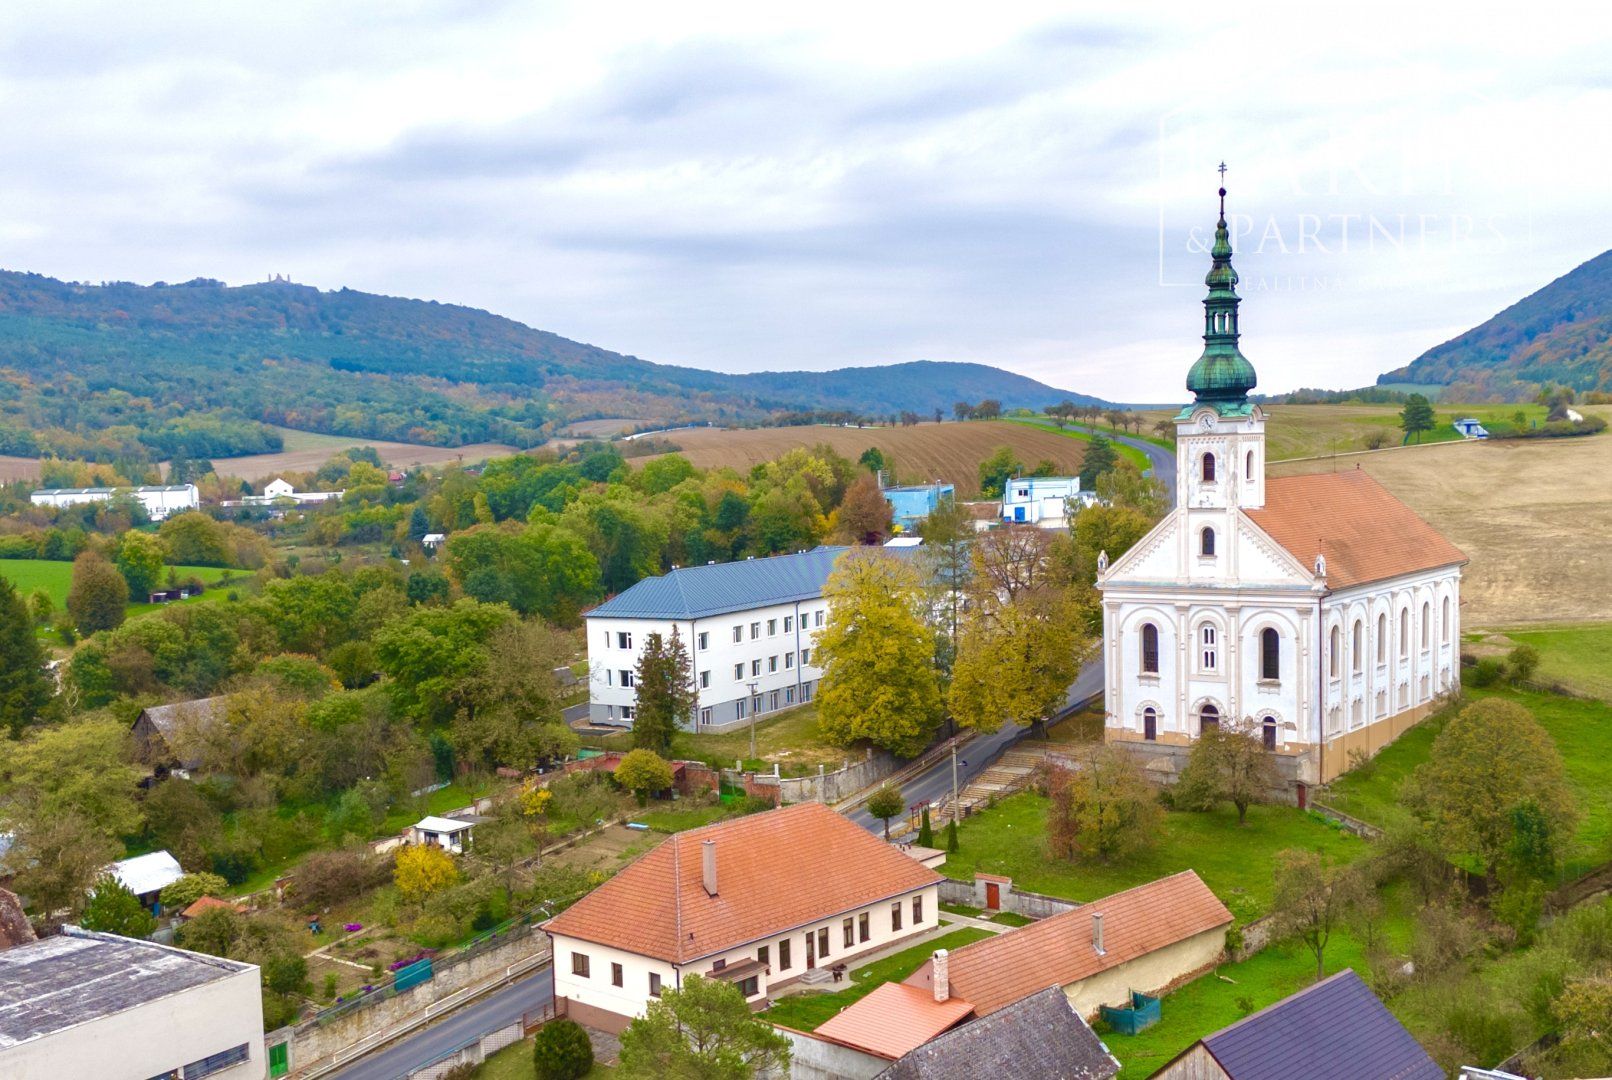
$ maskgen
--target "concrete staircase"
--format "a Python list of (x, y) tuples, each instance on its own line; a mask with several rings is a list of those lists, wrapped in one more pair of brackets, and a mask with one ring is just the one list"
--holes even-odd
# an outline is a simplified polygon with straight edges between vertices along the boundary
[(819, 986), (833, 982), (833, 975), (830, 968), (822, 966), (817, 966), (803, 973), (798, 980), (802, 985)]
[(1045, 746), (1026, 742), (1004, 752), (999, 759), (968, 783), (960, 792), (955, 809), (950, 792), (937, 803), (932, 814), (932, 822), (937, 824), (952, 820), (954, 816), (965, 817), (983, 807), (990, 801), (1022, 790), (1028, 786), (1035, 771), (1046, 758), (1048, 750)]

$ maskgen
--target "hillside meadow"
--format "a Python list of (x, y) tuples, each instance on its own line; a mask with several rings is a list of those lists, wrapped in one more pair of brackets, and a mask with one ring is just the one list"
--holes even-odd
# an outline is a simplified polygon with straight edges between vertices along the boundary
[(1357, 467), (1366, 471), (1459, 546), (1470, 558), (1462, 584), (1462, 620), (1469, 629), (1612, 619), (1612, 560), (1607, 559), (1607, 537), (1612, 536), (1612, 435), (1574, 438), (1453, 443), (1337, 456), (1333, 459), (1271, 464), (1271, 475), (1294, 475)]
[(479, 443), (458, 447), (446, 447), (329, 435), (278, 427), (284, 439), (284, 451), (277, 453), (212, 459), (213, 468), (221, 476), (232, 476), (249, 482), (268, 481), (283, 473), (315, 471), (333, 455), (349, 448), (372, 447), (388, 467), (404, 470), (416, 466), (469, 465), (515, 453), (517, 448), (499, 443)]
[(791, 449), (824, 443), (853, 460), (871, 446), (894, 458), (901, 482), (925, 482), (936, 479), (954, 484), (960, 499), (978, 498), (978, 465), (998, 447), (1008, 445), (1029, 468), (1044, 459), (1053, 461), (1062, 475), (1077, 473), (1084, 456), (1085, 441), (1012, 421), (920, 423), (909, 427), (878, 427), (856, 428), (823, 425), (744, 429), (705, 428), (675, 431), (667, 437), (681, 448), (679, 452), (698, 468), (729, 467), (746, 474), (753, 465), (775, 459)]
[[(0, 576), (11, 581), (19, 593), (26, 597), (38, 588), (44, 588), (59, 611), (64, 607), (71, 583), (73, 563), (65, 561), (34, 559), (0, 559)], [(176, 566), (171, 568), (182, 581), (194, 576), (208, 586), (215, 584), (227, 573), (237, 578), (247, 578), (251, 575), (238, 570), (228, 571), (215, 567), (189, 566)], [(155, 605), (140, 603), (130, 605), (141, 610)]]

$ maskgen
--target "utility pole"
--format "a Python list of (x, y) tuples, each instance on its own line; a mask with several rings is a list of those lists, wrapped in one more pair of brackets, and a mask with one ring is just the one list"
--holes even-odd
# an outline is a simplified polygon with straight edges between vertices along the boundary
[(959, 809), (958, 802), (959, 796), (958, 775), (957, 739), (955, 735), (952, 740), (951, 755), (953, 790), (953, 802), (951, 814), (951, 820), (955, 823), (959, 816)]
[(757, 756), (756, 729), (756, 713), (759, 700), (757, 696), (758, 682), (752, 681), (748, 683), (750, 696), (750, 760), (756, 760)]

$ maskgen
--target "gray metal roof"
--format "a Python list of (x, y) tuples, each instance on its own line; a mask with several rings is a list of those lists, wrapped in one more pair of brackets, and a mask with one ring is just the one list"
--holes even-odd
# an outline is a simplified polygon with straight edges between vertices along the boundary
[(191, 723), (204, 728), (226, 715), (228, 700), (224, 695), (207, 698), (147, 707), (140, 713), (165, 737), (175, 734), (182, 723)]
[(677, 569), (658, 577), (646, 578), (584, 614), (589, 618), (624, 618), (686, 620), (773, 605), (820, 598), (824, 585), (839, 556), (849, 549), (841, 546), (823, 546), (806, 552)]
[(912, 1050), (879, 1075), (876, 1080), (975, 1080), (988, 1076), (1000, 1080), (1109, 1080), (1118, 1073), (1119, 1065), (1105, 1045), (1077, 1013), (1060, 987), (1052, 986), (1027, 996), (981, 1019), (970, 1021)]
[(0, 950), (0, 1047), (9, 1047), (130, 1009), (159, 998), (253, 969), (250, 965), (134, 939), (69, 927), (64, 934)]
[(1347, 969), (1203, 1039), (1202, 1043), (1231, 1080), (1283, 1080), (1300, 1076), (1308, 1080), (1441, 1080), (1446, 1075), (1354, 972)]

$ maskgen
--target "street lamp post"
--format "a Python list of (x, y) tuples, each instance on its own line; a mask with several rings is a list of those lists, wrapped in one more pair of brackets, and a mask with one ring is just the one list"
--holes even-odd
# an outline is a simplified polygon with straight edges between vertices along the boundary
[(752, 681), (748, 685), (750, 696), (750, 760), (754, 761), (757, 757), (756, 732), (756, 721), (755, 716), (758, 702), (757, 693), (758, 682)]

